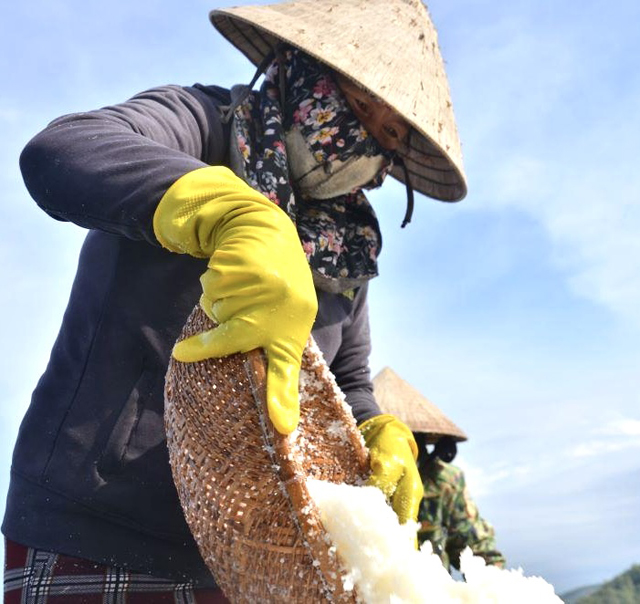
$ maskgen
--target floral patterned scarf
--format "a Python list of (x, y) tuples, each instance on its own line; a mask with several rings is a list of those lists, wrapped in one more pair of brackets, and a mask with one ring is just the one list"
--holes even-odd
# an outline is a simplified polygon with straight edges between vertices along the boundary
[(298, 127), (319, 164), (327, 167), (336, 159), (343, 161), (354, 155), (383, 156), (385, 168), (364, 188), (378, 187), (392, 166), (392, 153), (383, 149), (374, 138), (366, 132), (349, 107), (328, 68), (296, 49), (286, 48), (284, 52), (285, 78), (285, 108), (281, 108), (279, 88), (279, 62), (275, 60), (265, 73), (265, 80), (259, 92), (253, 91), (234, 111), (232, 140), (236, 139), (241, 158), (243, 176), (247, 182), (283, 209), (295, 224), (314, 276), (316, 287), (331, 292), (346, 292), (377, 276), (377, 259), (381, 246), (381, 235), (374, 210), (361, 190), (329, 199), (306, 199), (295, 191), (295, 185), (290, 179), (284, 133), (294, 125)]

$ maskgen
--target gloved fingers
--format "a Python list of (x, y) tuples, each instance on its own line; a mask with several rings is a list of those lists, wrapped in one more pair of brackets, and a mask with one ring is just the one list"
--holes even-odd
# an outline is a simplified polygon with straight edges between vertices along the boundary
[(372, 473), (369, 477), (366, 483), (367, 486), (372, 486), (378, 488), (385, 496), (387, 502), (391, 501), (391, 498), (395, 490), (396, 485), (393, 482)]
[(395, 417), (389, 414), (382, 414), (373, 417), (367, 420), (359, 426), (367, 447), (371, 446), (377, 441), (380, 434), (388, 430), (388, 427), (393, 425), (398, 421)]
[(311, 329), (317, 312), (317, 299), (308, 267), (304, 266), (304, 272), (302, 276), (293, 275), (289, 280), (279, 271), (273, 269), (267, 270), (263, 265), (248, 266), (246, 261), (236, 255), (235, 266), (218, 268), (211, 267), (200, 277), (203, 293), (200, 303), (206, 313), (215, 316), (218, 322), (222, 323), (233, 317), (252, 314), (259, 323), (267, 323), (266, 332), (279, 326), (283, 334)]
[(298, 353), (296, 345), (296, 350), (287, 350), (277, 345), (266, 349), (268, 363), (267, 374), (267, 406), (269, 416), (276, 430), (280, 433), (286, 435), (291, 433), (297, 427), (300, 415), (299, 406), (299, 378), (302, 349)]
[(294, 342), (284, 347), (277, 342), (267, 347), (262, 340), (264, 335), (251, 321), (235, 318), (220, 324), (215, 328), (185, 339), (175, 344), (172, 355), (179, 362), (195, 362), (210, 358), (217, 358), (240, 352), (245, 352), (264, 346), (267, 357), (267, 410), (276, 430), (283, 434), (289, 434), (296, 428), (299, 420), (299, 376), (302, 351), (306, 338), (297, 347)]
[(240, 352), (245, 352), (261, 346), (260, 335), (252, 325), (241, 319), (233, 319), (220, 324), (215, 328), (185, 339), (177, 343), (174, 347), (172, 354), (175, 359), (182, 362), (195, 362), (210, 358), (217, 358)]
[(393, 456), (389, 456), (386, 452), (381, 453), (375, 449), (370, 449), (370, 463), (371, 473), (366, 485), (378, 487), (385, 495), (388, 500), (391, 500), (404, 471), (402, 462)]
[(391, 500), (392, 507), (396, 513), (401, 524), (411, 521), (413, 522), (417, 521), (420, 503), (423, 495), (423, 488), (417, 467), (408, 464), (404, 472), (397, 485)]

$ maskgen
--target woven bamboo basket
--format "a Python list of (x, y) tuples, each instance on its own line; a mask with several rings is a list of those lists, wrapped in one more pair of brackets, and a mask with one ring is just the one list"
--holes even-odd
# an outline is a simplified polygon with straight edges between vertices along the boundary
[[(165, 392), (165, 420), (171, 467), (185, 517), (206, 563), (229, 600), (234, 603), (269, 603), (357, 602), (357, 593), (343, 589), (342, 578), (344, 567), (321, 522), (319, 512), (306, 487), (306, 478), (356, 485), (363, 483), (369, 473), (367, 452), (350, 410), (315, 344), (310, 340), (303, 357), (300, 379), (301, 420), (298, 429), (288, 438), (275, 431), (266, 413), (265, 390), (266, 378), (264, 357), (259, 351), (185, 364), (172, 359), (167, 374)], [(186, 323), (180, 339), (216, 327), (197, 306)]]

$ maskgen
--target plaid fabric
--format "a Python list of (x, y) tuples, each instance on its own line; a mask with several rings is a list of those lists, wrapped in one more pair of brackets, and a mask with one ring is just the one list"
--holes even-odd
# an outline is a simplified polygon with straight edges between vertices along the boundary
[(221, 591), (216, 589), (196, 589), (189, 583), (177, 583), (173, 581), (128, 571), (122, 568), (102, 565), (86, 560), (26, 547), (5, 539), (4, 604), (203, 604), (230, 604)]

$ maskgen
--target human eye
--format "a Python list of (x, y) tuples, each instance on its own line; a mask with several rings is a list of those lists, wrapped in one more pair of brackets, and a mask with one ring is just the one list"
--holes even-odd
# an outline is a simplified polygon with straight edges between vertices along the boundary
[(355, 102), (356, 106), (363, 114), (368, 115), (370, 112), (370, 107), (368, 103), (362, 99), (356, 97)]
[(384, 126), (384, 132), (390, 137), (394, 139), (398, 139), (400, 138), (400, 134), (398, 132), (394, 127), (390, 126)]

